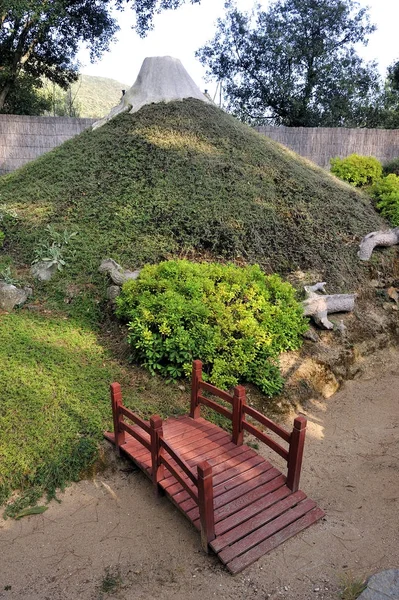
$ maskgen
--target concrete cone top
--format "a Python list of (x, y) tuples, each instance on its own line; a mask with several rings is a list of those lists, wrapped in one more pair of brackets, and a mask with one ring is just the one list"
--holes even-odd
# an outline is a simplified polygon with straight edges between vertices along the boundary
[(134, 113), (145, 105), (153, 103), (178, 101), (187, 98), (194, 98), (210, 104), (210, 101), (200, 90), (188, 73), (179, 59), (166, 56), (164, 57), (146, 57), (142, 65), (139, 74), (133, 86), (123, 96), (119, 105), (113, 108), (108, 115), (93, 125), (93, 129), (96, 129), (117, 115), (123, 112)]

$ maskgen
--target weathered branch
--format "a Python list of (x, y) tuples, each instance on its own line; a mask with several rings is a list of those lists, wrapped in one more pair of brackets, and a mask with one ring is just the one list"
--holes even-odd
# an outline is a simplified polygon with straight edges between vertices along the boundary
[(370, 233), (363, 238), (360, 243), (360, 250), (358, 251), (358, 255), (361, 260), (365, 261), (369, 260), (375, 247), (380, 246), (388, 247), (399, 244), (399, 227), (384, 231), (383, 230)]
[(110, 258), (102, 261), (102, 262), (99, 268), (99, 273), (108, 273), (110, 277), (115, 284), (119, 286), (123, 285), (127, 280), (132, 279), (137, 279), (140, 273), (140, 269), (133, 271), (134, 272), (125, 269), (115, 261)]
[(327, 315), (331, 313), (344, 312), (349, 312), (354, 310), (355, 294), (349, 294), (323, 295), (317, 294), (315, 290), (320, 290), (324, 291), (325, 282), (305, 287), (308, 297), (303, 301), (304, 315), (312, 317), (316, 324), (327, 329), (333, 329), (334, 326), (332, 322), (328, 320)]

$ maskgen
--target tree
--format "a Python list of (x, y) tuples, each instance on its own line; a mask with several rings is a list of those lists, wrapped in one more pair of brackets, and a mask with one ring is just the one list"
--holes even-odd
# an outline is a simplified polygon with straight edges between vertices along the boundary
[(389, 66), (383, 90), (380, 97), (378, 105), (376, 109), (374, 123), (371, 123), (371, 126), (380, 127), (390, 129), (395, 129), (399, 128), (399, 61)]
[(367, 125), (380, 89), (380, 80), (375, 63), (364, 63), (356, 52), (355, 44), (367, 44), (367, 37), (376, 28), (370, 23), (366, 8), (362, 8), (353, 0), (277, 0), (266, 10), (257, 9), (252, 16), (239, 12), (230, 2), (225, 20), (219, 19), (215, 38), (196, 53), (202, 63), (207, 66), (209, 76), (223, 82), (224, 91), (230, 110), (244, 120), (251, 122), (269, 121), (273, 124), (291, 126), (342, 126)]
[(10, 114), (25, 115), (39, 115), (51, 109), (51, 100), (49, 96), (43, 92), (41, 81), (34, 78), (26, 74), (21, 73), (16, 80), (6, 99), (1, 112)]
[(21, 73), (36, 78), (44, 77), (65, 88), (68, 84), (76, 79), (77, 67), (75, 59), (80, 43), (86, 43), (90, 49), (92, 60), (108, 48), (109, 43), (117, 29), (116, 22), (110, 14), (110, 0), (104, 0), (100, 3), (90, 0), (9, 0), (0, 1), (0, 112), (3, 107), (6, 99)]
[[(43, 77), (67, 90), (69, 84), (77, 79), (78, 64), (75, 58), (82, 42), (89, 47), (92, 61), (96, 59), (107, 49), (118, 28), (116, 21), (111, 12), (114, 5), (113, 0), (0, 0), (0, 112), (3, 112), (8, 95), (17, 91), (19, 78), (23, 75), (38, 80)], [(188, 0), (133, 0), (132, 7), (136, 14), (136, 31), (143, 37), (151, 27), (154, 14), (166, 9), (176, 9)], [(128, 0), (116, 0), (116, 7), (122, 10)], [(192, 4), (201, 0), (190, 0)]]
[[(187, 0), (133, 0), (132, 7), (136, 14), (136, 24), (135, 28), (141, 37), (145, 37), (148, 31), (153, 28), (153, 17), (164, 10), (171, 9), (176, 9), (185, 4)], [(199, 4), (202, 0), (189, 0), (190, 4)], [(123, 4), (124, 0), (118, 0), (120, 6)]]
[(388, 77), (392, 86), (393, 90), (399, 91), (399, 61), (397, 61), (388, 68)]

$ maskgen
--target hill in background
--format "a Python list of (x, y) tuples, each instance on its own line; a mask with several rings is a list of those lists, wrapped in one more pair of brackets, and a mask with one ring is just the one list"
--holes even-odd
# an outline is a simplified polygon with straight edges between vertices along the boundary
[(45, 94), (50, 97), (53, 106), (51, 114), (59, 116), (76, 116), (84, 118), (100, 118), (107, 114), (113, 107), (119, 103), (123, 89), (128, 89), (131, 85), (124, 84), (112, 79), (86, 75), (79, 75), (79, 80), (71, 85), (67, 91), (48, 83), (44, 85)]
[(70, 264), (71, 274), (90, 278), (104, 257), (111, 256), (126, 266), (135, 267), (171, 256), (190, 256), (258, 263), (267, 272), (310, 271), (329, 282), (329, 289), (356, 288), (366, 273), (357, 256), (358, 241), (365, 234), (385, 226), (367, 197), (273, 141), (259, 134), (214, 106), (190, 99), (185, 101), (147, 105), (135, 114), (122, 114), (95, 131), (87, 131), (0, 181), (1, 202), (14, 211), (18, 218), (5, 229), (10, 251), (29, 264), (46, 224), (78, 232), (76, 252)]

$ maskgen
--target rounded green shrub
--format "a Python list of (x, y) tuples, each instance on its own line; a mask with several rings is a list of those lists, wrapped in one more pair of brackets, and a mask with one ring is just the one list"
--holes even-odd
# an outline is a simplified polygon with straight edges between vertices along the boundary
[(399, 226), (399, 176), (394, 174), (389, 174), (384, 178), (373, 186), (372, 191), (373, 196), (377, 201), (376, 206), (383, 216), (389, 220), (392, 225)]
[(129, 341), (133, 354), (132, 358), (150, 371), (172, 379), (190, 375), (192, 359), (202, 359), (204, 370), (210, 382), (226, 390), (241, 381), (253, 382), (268, 396), (280, 391), (283, 383), (278, 367), (278, 357), (281, 352), (298, 348), (301, 343), (301, 335), (307, 328), (301, 304), (296, 300), (294, 288), (276, 275), (265, 276), (257, 265), (243, 268), (213, 263), (194, 263), (184, 260), (163, 262), (157, 265), (148, 265), (142, 270), (138, 279), (128, 281), (123, 287), (121, 295), (117, 300), (117, 315), (129, 322)]
[(390, 161), (383, 166), (383, 171), (385, 175), (394, 174), (398, 176), (399, 176), (399, 157)]
[(382, 176), (382, 164), (374, 157), (361, 156), (356, 154), (353, 154), (343, 159), (336, 157), (331, 160), (331, 172), (338, 177), (354, 186), (359, 187), (371, 185), (378, 181)]

